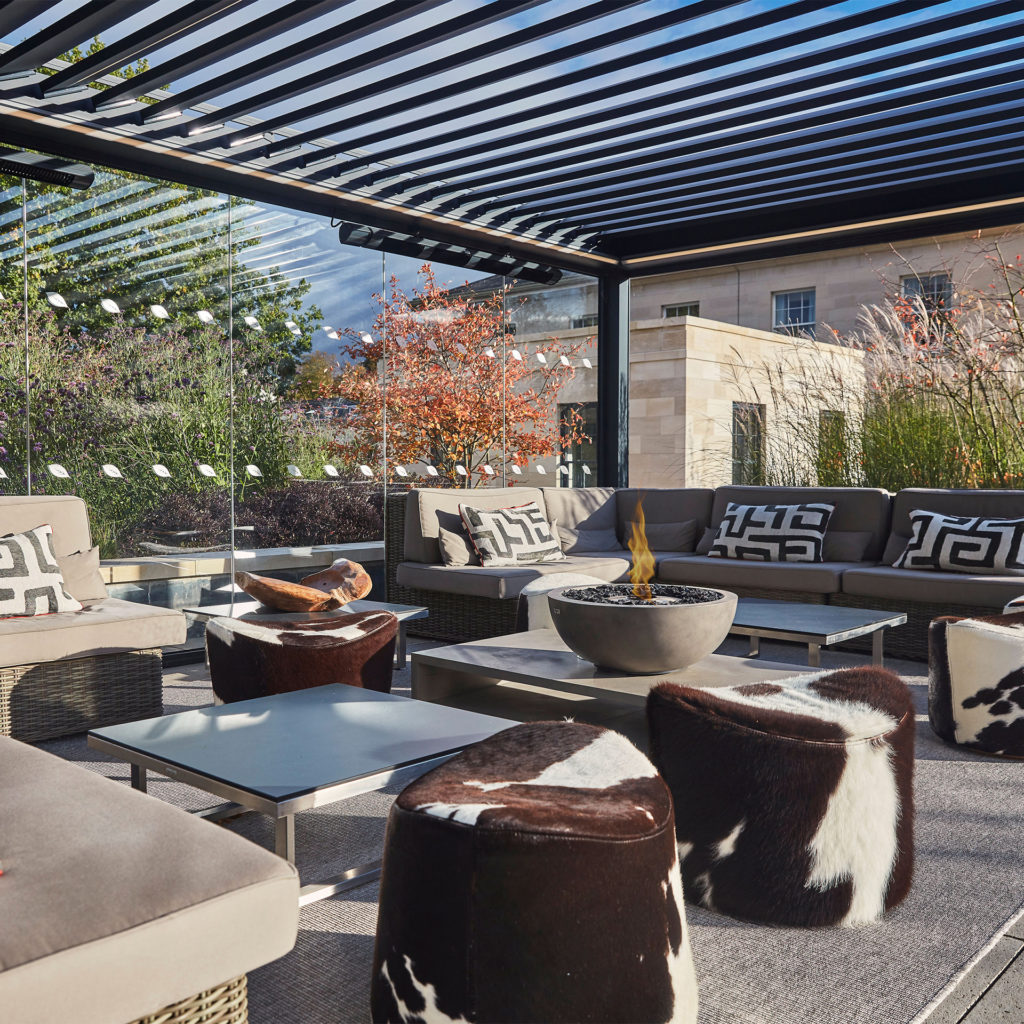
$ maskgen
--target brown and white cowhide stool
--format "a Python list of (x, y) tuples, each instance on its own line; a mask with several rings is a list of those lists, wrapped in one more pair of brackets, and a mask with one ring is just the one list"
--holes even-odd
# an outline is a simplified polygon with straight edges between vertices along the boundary
[(895, 674), (877, 667), (807, 673), (791, 679), (718, 688), (694, 688), (664, 683), (652, 689), (647, 704), (652, 756), (672, 792), (686, 899), (737, 918), (793, 926), (851, 925), (871, 922), (904, 899), (910, 887), (913, 867), (913, 776), (915, 719), (909, 689)]
[(986, 617), (944, 617), (933, 620), (929, 628), (929, 717), (932, 728), (944, 740), (993, 755), (1024, 758), (1024, 611), (1023, 607), (1009, 614)]
[(335, 617), (310, 621), (293, 621), (262, 616), (258, 620), (215, 618), (208, 622), (205, 640), (213, 690), (221, 702), (228, 703), (329, 684), (340, 683), (390, 693), (398, 619), (387, 610), (357, 613), (340, 613)]
[(686, 927), (669, 792), (648, 759), (621, 735), (601, 728), (566, 721), (518, 725), (471, 747), (405, 788), (392, 807), (385, 846), (371, 993), (373, 1022), (456, 1022), (498, 1024), (505, 1022), (696, 1022), (697, 991)]

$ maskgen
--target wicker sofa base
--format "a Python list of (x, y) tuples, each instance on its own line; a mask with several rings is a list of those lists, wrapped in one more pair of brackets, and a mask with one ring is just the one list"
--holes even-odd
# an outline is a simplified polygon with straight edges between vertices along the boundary
[(244, 1024), (248, 1021), (247, 1004), (247, 978), (243, 975), (224, 984), (197, 994), (153, 1014), (139, 1019), (131, 1024)]
[(82, 732), (97, 727), (162, 715), (162, 652), (158, 648), (139, 651), (0, 668), (0, 734), (31, 742)]

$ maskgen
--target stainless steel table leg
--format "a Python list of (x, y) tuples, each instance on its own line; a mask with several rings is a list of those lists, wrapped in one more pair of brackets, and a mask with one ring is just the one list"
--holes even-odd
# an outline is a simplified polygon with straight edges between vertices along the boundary
[(808, 643), (808, 666), (817, 668), (820, 667), (820, 649), (821, 645), (817, 643)]
[(749, 636), (749, 649), (748, 656), (751, 658), (759, 657), (759, 650), (760, 638), (757, 636)]
[(878, 629), (873, 633), (872, 640), (872, 660), (874, 665), (880, 666), (884, 666), (884, 629)]
[(395, 660), (396, 668), (400, 671), (406, 667), (406, 627), (404, 622), (399, 622), (396, 646), (396, 656)]
[(275, 850), (276, 854), (294, 864), (295, 858), (295, 833), (294, 826), (295, 822), (294, 815), (289, 814), (275, 820)]
[(131, 764), (130, 771), (131, 784), (132, 788), (142, 792), (147, 792), (147, 769), (141, 765)]

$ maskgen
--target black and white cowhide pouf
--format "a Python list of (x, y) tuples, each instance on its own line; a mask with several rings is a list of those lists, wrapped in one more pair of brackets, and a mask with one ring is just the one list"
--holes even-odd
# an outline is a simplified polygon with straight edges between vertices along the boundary
[(1024, 610), (1005, 615), (963, 618), (943, 617), (932, 621), (929, 628), (929, 717), (933, 730), (946, 741), (994, 755), (1024, 758)]
[(853, 925), (874, 920), (907, 896), (913, 870), (913, 814), (914, 716), (909, 689), (896, 675), (878, 667), (803, 674), (791, 679), (721, 688), (691, 688), (663, 682), (647, 698), (652, 757), (672, 791), (685, 895), (693, 902), (737, 918), (792, 926)]
[(518, 725), (476, 745), (406, 787), (392, 807), (385, 847), (371, 994), (372, 1019), (376, 1022), (488, 1022), (696, 1022), (697, 990), (687, 933), (669, 792), (648, 759), (617, 732), (567, 721)]
[(334, 683), (340, 683), (390, 693), (398, 619), (388, 611), (338, 612), (335, 616), (311, 621), (266, 617), (257, 620), (214, 618), (207, 624), (206, 647), (213, 691), (224, 704)]

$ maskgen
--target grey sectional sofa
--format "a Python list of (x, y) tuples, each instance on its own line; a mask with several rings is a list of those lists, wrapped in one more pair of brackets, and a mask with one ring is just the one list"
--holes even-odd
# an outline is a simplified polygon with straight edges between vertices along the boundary
[[(924, 509), (958, 515), (989, 515), (1008, 518), (1024, 515), (1024, 491), (904, 490), (895, 495), (880, 489), (723, 486), (717, 489), (512, 488), (479, 490), (415, 489), (388, 501), (387, 571), (390, 600), (428, 606), (431, 617), (416, 623), (416, 633), (457, 642), (516, 631), (517, 597), (525, 585), (540, 575), (573, 571), (613, 581), (627, 579), (631, 556), (624, 546), (639, 497), (643, 495), (647, 525), (693, 523), (693, 541), (688, 550), (655, 551), (657, 579), (666, 582), (715, 586), (746, 596), (906, 611), (909, 623), (890, 632), (886, 647), (895, 655), (926, 658), (929, 620), (942, 614), (969, 615), (989, 613), (1024, 592), (1024, 576), (987, 576), (891, 568), (910, 536), (910, 511)], [(459, 502), (494, 508), (535, 500), (558, 527), (606, 530), (612, 526), (622, 547), (617, 550), (573, 552), (563, 561), (511, 569), (443, 565), (438, 540), (439, 528), (459, 529)], [(717, 558), (698, 553), (707, 530), (716, 531), (728, 503), (788, 504), (821, 500), (836, 505), (825, 540), (825, 561), (818, 563), (771, 563)]]

